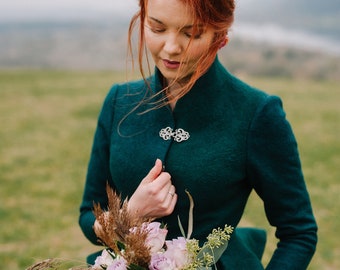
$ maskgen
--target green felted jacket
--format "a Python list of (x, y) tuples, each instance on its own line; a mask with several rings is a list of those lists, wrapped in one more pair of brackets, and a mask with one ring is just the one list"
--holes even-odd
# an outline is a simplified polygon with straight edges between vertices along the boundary
[[(302, 173), (297, 144), (278, 97), (269, 95), (246, 84), (228, 73), (217, 58), (209, 70), (198, 80), (190, 91), (178, 101), (173, 111), (167, 106), (157, 109), (146, 111), (154, 106), (149, 103), (138, 105), (149, 89), (143, 80), (113, 86), (106, 98), (100, 114), (94, 140), (80, 212), (79, 223), (86, 237), (94, 244), (99, 244), (92, 228), (95, 218), (92, 212), (94, 201), (104, 206), (107, 202), (105, 188), (107, 181), (124, 198), (133, 194), (140, 182), (153, 166), (157, 158), (161, 159), (165, 166), (165, 171), (169, 172), (178, 195), (178, 201), (173, 214), (160, 220), (168, 225), (168, 239), (182, 236), (178, 226), (177, 215), (186, 229), (189, 205), (189, 201), (185, 190), (189, 191), (195, 201), (194, 214), (194, 229), (192, 237), (203, 241), (213, 228), (222, 227), (226, 224), (236, 227), (241, 218), (250, 192), (254, 189), (262, 200), (269, 223), (276, 228), (276, 234), (278, 245), (267, 268), (281, 270), (306, 269), (315, 250), (317, 239), (317, 226), (313, 215), (310, 201)], [(263, 269), (260, 258), (264, 247), (265, 235), (261, 230), (235, 230), (227, 249), (217, 264), (218, 269), (252, 270)], [(168, 127), (174, 131), (182, 129), (190, 135), (188, 140), (177, 142), (173, 136), (167, 141), (160, 136), (160, 130)], [(161, 91), (161, 75), (156, 68), (155, 75), (148, 79), (153, 93)]]

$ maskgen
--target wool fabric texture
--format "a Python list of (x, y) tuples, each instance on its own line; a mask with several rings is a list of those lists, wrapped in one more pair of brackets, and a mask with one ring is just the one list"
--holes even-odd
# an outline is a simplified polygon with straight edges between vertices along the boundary
[[(148, 110), (154, 106), (149, 102), (139, 103), (149, 90), (144, 80), (114, 85), (107, 95), (98, 119), (98, 124), (94, 139), (80, 212), (79, 223), (86, 237), (94, 244), (98, 244), (97, 239), (92, 227), (95, 220), (93, 213), (93, 202), (100, 203), (104, 208), (107, 203), (105, 186), (107, 182), (124, 198), (131, 196), (158, 158), (162, 160), (166, 171), (170, 173), (172, 181), (178, 195), (178, 201), (173, 214), (159, 220), (168, 226), (168, 238), (172, 239), (181, 235), (178, 225), (177, 215), (186, 228), (190, 202), (185, 191), (189, 191), (195, 201), (193, 238), (199, 239), (202, 243), (213, 228), (222, 227), (226, 224), (237, 227), (251, 191), (255, 190), (262, 200), (269, 223), (276, 228), (276, 234), (278, 245), (266, 269), (271, 270), (306, 269), (315, 251), (317, 239), (317, 227), (313, 214), (301, 167), (297, 143), (282, 106), (281, 99), (250, 86), (229, 73), (216, 58), (209, 70), (198, 80), (190, 91), (178, 101), (173, 111), (169, 106)], [(241, 230), (237, 229), (233, 234), (229, 246), (217, 264), (218, 269), (252, 270), (263, 269), (261, 258), (265, 241), (265, 235), (262, 230), (253, 229)], [(174, 129), (181, 128), (190, 133), (190, 139), (179, 143), (173, 140), (163, 140), (159, 135), (159, 130), (167, 127)], [(162, 89), (162, 77), (156, 67), (155, 74), (148, 79), (153, 95)]]

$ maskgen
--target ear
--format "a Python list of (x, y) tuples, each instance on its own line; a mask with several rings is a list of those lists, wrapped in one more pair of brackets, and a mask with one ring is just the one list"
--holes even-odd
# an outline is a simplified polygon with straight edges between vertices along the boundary
[(227, 45), (229, 41), (229, 37), (227, 36), (226, 35), (221, 43), (220, 42), (219, 49), (220, 49)]

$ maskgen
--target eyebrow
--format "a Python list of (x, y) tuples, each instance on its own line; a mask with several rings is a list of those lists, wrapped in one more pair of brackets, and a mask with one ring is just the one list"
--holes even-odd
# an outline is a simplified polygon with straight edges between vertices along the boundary
[(149, 15), (148, 19), (150, 19), (160, 24), (165, 25), (163, 22), (153, 17), (150, 17)]
[[(156, 22), (157, 23), (162, 24), (160, 25), (165, 25), (163, 22), (156, 18), (149, 16), (147, 18)], [(179, 29), (189, 29), (194, 27), (194, 25), (187, 25), (185, 26), (184, 26), (181, 28)], [(198, 25), (198, 28), (203, 28), (203, 25)]]

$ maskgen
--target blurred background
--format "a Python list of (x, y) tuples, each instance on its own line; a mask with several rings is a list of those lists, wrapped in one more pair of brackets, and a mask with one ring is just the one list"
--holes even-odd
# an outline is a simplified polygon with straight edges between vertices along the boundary
[[(21, 67), (63, 69), (116, 69), (120, 70), (125, 68), (126, 44), (126, 33), (129, 19), (137, 8), (137, 1), (133, 0), (125, 1), (103, 0), (98, 1), (66, 0), (53, 1), (49, 0), (14, 0), (0, 2), (0, 68), (16, 68)], [(227, 55), (226, 63), (231, 71), (244, 72), (248, 74), (297, 76), (339, 79), (340, 33), (339, 0), (314, 1), (299, 0), (292, 3), (282, 0), (267, 1), (263, 0), (237, 0), (237, 8), (236, 20), (231, 32), (231, 42), (229, 48), (220, 54)], [(250, 60), (256, 58), (256, 63)]]
[[(83, 0), (12, 0), (0, 2), (0, 197), (0, 261), (4, 268), (13, 270), (24, 269), (37, 261), (52, 257), (63, 258), (77, 265), (82, 264), (87, 254), (97, 250), (84, 238), (77, 224), (78, 212), (97, 116), (104, 98), (111, 85), (127, 79), (126, 43), (129, 20), (138, 7), (136, 0), (101, 0), (97, 1)], [(230, 32), (230, 43), (220, 53), (220, 59), (230, 71), (249, 83), (270, 93), (281, 96), (284, 106), (297, 138), (306, 180), (319, 226), (319, 247), (308, 269), (340, 269), (340, 248), (337, 238), (340, 226), (339, 211), (340, 173), (338, 167), (340, 163), (340, 109), (338, 105), (340, 97), (340, 2), (336, 0), (297, 0), (292, 2), (283, 0), (237, 0), (236, 20)], [(274, 229), (267, 224), (261, 201), (252, 193), (241, 226), (264, 227), (269, 232), (268, 243), (263, 262), (267, 263), (276, 244)]]

